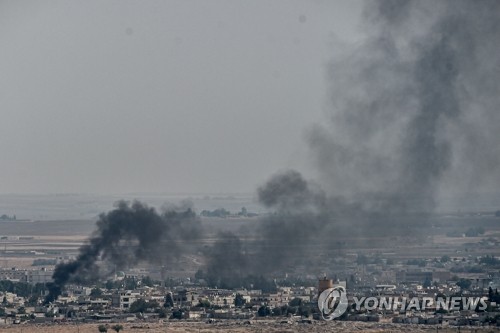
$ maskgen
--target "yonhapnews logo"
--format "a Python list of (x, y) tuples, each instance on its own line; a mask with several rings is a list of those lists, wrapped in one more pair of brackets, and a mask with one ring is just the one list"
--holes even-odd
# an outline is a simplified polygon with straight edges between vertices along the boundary
[[(486, 297), (436, 297), (438, 298), (426, 297), (421, 298), (415, 297), (408, 297), (353, 297), (353, 309), (359, 311), (363, 309), (371, 311), (377, 310), (381, 311), (385, 310), (400, 311), (425, 311), (429, 309), (434, 311), (442, 309), (448, 311), (469, 310), (473, 311), (476, 310), (483, 311), (487, 308)], [(345, 313), (349, 305), (345, 287), (338, 286), (324, 290), (318, 297), (318, 306), (324, 320), (332, 320), (341, 316)]]
[(335, 287), (326, 289), (319, 295), (318, 300), (318, 306), (322, 316), (326, 320), (332, 320), (339, 317), (344, 314), (347, 309), (348, 305), (348, 301), (346, 291), (344, 287), (340, 286)]

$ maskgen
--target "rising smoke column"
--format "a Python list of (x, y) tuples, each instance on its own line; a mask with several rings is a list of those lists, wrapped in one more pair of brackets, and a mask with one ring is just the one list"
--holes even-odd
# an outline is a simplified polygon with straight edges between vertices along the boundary
[(199, 234), (199, 222), (191, 208), (183, 209), (170, 209), (161, 214), (157, 213), (155, 209), (136, 201), (130, 205), (126, 202), (122, 201), (117, 204), (117, 208), (107, 213), (101, 214), (96, 224), (97, 228), (86, 244), (80, 248), (79, 254), (75, 260), (67, 263), (62, 263), (56, 266), (53, 276), (54, 281), (49, 287), (49, 294), (46, 298), (46, 302), (54, 301), (60, 294), (64, 286), (70, 282), (95, 280), (107, 273), (101, 273), (97, 262), (101, 260), (110, 264), (116, 269), (122, 269), (128, 266), (133, 265), (140, 261), (147, 261), (153, 263), (162, 263), (179, 255), (183, 249), (183, 242), (197, 238)]
[(310, 245), (311, 238), (318, 239), (318, 235), (322, 235), (325, 226), (333, 221), (334, 215), (330, 208), (334, 208), (329, 203), (323, 191), (313, 184), (305, 180), (301, 174), (294, 170), (286, 170), (277, 173), (262, 186), (257, 191), (259, 202), (267, 208), (272, 209), (274, 213), (264, 218), (259, 230), (261, 237), (259, 244), (258, 265), (259, 271), (268, 272), (276, 271), (290, 264), (292, 260), (308, 253), (304, 250)]
[(326, 197), (324, 192), (315, 184), (306, 180), (299, 172), (292, 170), (285, 170), (277, 173), (257, 190), (258, 199), (261, 204), (274, 212), (262, 217), (256, 228), (256, 239), (246, 244), (239, 239), (236, 234), (224, 233), (219, 235), (217, 241), (207, 254), (207, 274), (208, 280), (211, 285), (223, 286), (233, 288), (242, 286), (243, 281), (248, 281), (250, 276), (268, 275), (283, 272), (283, 269), (311, 256), (311, 246), (322, 246), (317, 241), (322, 241), (331, 234), (328, 229), (337, 217), (343, 214), (351, 214), (355, 207), (348, 205), (340, 200), (336, 200)]
[(244, 277), (248, 275), (251, 270), (250, 265), (250, 258), (244, 250), (242, 242), (235, 234), (228, 232), (222, 232), (217, 235), (217, 240), (206, 254), (207, 258), (207, 268), (206, 277), (210, 285), (225, 288), (241, 287), (241, 282)]
[(305, 180), (300, 173), (292, 170), (277, 173), (258, 190), (259, 202), (275, 212), (266, 218), (259, 230), (260, 241), (252, 244), (257, 254), (245, 262), (246, 269), (267, 272), (282, 268), (309, 246), (334, 237), (343, 224), (350, 233), (369, 234), (374, 231), (385, 233), (392, 231), (412, 234), (407, 228), (421, 228), (427, 217), (438, 205), (439, 196), (472, 190), (497, 190), (500, 183), (500, 93), (500, 0), (453, 0), (431, 1), (382, 0), (367, 2), (363, 17), (366, 36), (362, 43), (332, 60), (328, 73), (331, 85), (331, 105), (327, 113), (328, 122), (311, 130), (308, 138), (322, 190)]
[(496, 135), (500, 121), (499, 105), (500, 59), (500, 2), (494, 0), (464, 1), (460, 0), (430, 1), (384, 1), (368, 2), (364, 12), (365, 42), (332, 61), (329, 72), (331, 87), (331, 106), (328, 112), (328, 123), (310, 132), (309, 140), (325, 191), (332, 196), (341, 195), (353, 201), (360, 200), (367, 209), (389, 209), (403, 211), (432, 211), (436, 206), (439, 194), (448, 194), (478, 189), (496, 189), (500, 183), (500, 136)]
[(277, 173), (272, 177), (262, 186), (258, 188), (257, 192), (259, 202), (268, 208), (273, 208), (281, 213), (298, 211), (323, 209), (327, 208), (325, 194), (317, 187), (313, 186), (307, 181), (303, 177), (298, 171), (292, 170), (285, 170)]

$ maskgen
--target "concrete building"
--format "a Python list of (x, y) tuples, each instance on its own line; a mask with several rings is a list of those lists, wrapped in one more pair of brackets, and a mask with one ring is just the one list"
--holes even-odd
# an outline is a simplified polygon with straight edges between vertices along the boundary
[(173, 298), (174, 304), (178, 306), (194, 306), (198, 304), (199, 302), (200, 296), (197, 291), (185, 290), (181, 290), (172, 294)]
[(140, 298), (140, 293), (129, 291), (121, 291), (112, 295), (112, 306), (118, 308), (122, 310), (126, 310), (130, 308), (130, 305)]

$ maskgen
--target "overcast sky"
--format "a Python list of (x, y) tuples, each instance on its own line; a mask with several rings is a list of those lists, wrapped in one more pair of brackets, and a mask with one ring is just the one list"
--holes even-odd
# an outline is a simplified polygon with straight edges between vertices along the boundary
[(104, 1), (0, 1), (0, 111), (2, 122), (0, 133), (0, 193), (70, 193), (183, 192), (252, 192), (279, 168), (308, 168), (304, 133), (312, 124), (320, 122), (328, 100), (326, 65), (342, 43), (356, 43), (360, 38), (358, 29), (361, 6), (359, 1)]

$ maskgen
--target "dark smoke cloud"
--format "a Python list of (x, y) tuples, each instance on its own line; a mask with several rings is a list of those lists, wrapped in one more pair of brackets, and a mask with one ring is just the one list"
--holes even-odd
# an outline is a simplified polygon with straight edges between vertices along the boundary
[(260, 203), (275, 212), (262, 218), (256, 231), (256, 240), (244, 243), (234, 234), (226, 233), (220, 234), (216, 243), (208, 253), (207, 268), (207, 277), (211, 285), (230, 287), (242, 287), (252, 275), (267, 275), (281, 272), (290, 265), (296, 264), (297, 261), (311, 256), (311, 241), (322, 241), (326, 238), (320, 236), (326, 231), (325, 236), (330, 233), (329, 227), (337, 216), (353, 208), (342, 202), (328, 198), (324, 194), (316, 185), (304, 179), (298, 171), (288, 170), (277, 173), (264, 185), (258, 189), (258, 199)]
[(322, 189), (303, 178), (300, 173), (290, 170), (278, 173), (258, 190), (259, 202), (274, 212), (263, 220), (255, 243), (251, 244), (252, 251), (244, 251), (240, 241), (231, 237), (228, 250), (246, 258), (224, 263), (221, 257), (216, 260), (219, 271), (224, 271), (224, 265), (236, 265), (239, 271), (273, 272), (284, 268), (303, 254), (308, 261), (326, 250), (339, 234), (347, 236), (396, 233), (408, 235), (417, 234), (439, 203), (440, 195), (472, 190), (497, 190), (500, 183), (500, 136), (498, 130), (500, 123), (500, 1), (492, 0), (467, 1), (463, 0), (422, 1), (384, 0), (367, 2), (363, 17), (366, 34), (364, 42), (333, 60), (328, 71), (331, 84), (331, 106), (327, 113), (328, 121), (309, 132), (308, 140), (320, 175), (318, 179)]
[(328, 113), (329, 122), (310, 131), (309, 141), (316, 163), (321, 173), (321, 183), (328, 195), (341, 195), (353, 201), (362, 197), (365, 206), (377, 205), (382, 201), (404, 211), (433, 211), (441, 194), (451, 194), (463, 191), (497, 189), (500, 182), (500, 136), (496, 135), (500, 121), (499, 104), (500, 60), (500, 1), (401, 1), (387, 0), (366, 3), (365, 13), (366, 41), (353, 51), (333, 61), (330, 67), (332, 106)]
[[(298, 172), (291, 170), (278, 173), (257, 190), (259, 201), (273, 213), (260, 220), (255, 239), (245, 243), (234, 234), (222, 233), (207, 254), (207, 278), (214, 285), (231, 287), (242, 286), (245, 281), (259, 281), (247, 276), (274, 273), (318, 257), (341, 235), (381, 233), (385, 236), (392, 230), (411, 235), (407, 227), (422, 227), (422, 213), (434, 212), (441, 195), (468, 190), (498, 189), (500, 182), (500, 138), (498, 131), (500, 120), (500, 0), (458, 0), (424, 1), (384, 0), (368, 2), (364, 12), (366, 41), (332, 61), (328, 72), (331, 84), (331, 105), (326, 123), (311, 130), (308, 139), (320, 175), (316, 183), (308, 181)], [(143, 260), (157, 262), (171, 258), (182, 250), (180, 243), (196, 235), (197, 221), (191, 210), (170, 210), (160, 215), (153, 209), (139, 203), (128, 205), (122, 202), (114, 211), (101, 215), (95, 232), (75, 261), (57, 266), (48, 301), (55, 299), (65, 284), (87, 276), (98, 277), (101, 273), (98, 261), (110, 262), (119, 269)]]
[(228, 232), (222, 232), (218, 234), (218, 239), (207, 254), (207, 278), (210, 284), (214, 286), (225, 287), (241, 287), (241, 280), (251, 272), (250, 263), (250, 258), (244, 250), (243, 244), (239, 237), (232, 233)]
[(265, 185), (260, 187), (257, 191), (259, 202), (268, 208), (273, 208), (283, 212), (301, 211), (305, 209), (316, 209), (325, 205), (326, 196), (317, 186), (312, 185), (304, 179), (300, 173), (294, 170), (288, 170), (278, 173), (268, 181)]
[(125, 201), (117, 203), (117, 208), (105, 214), (101, 214), (96, 224), (97, 228), (87, 243), (80, 248), (79, 254), (74, 261), (57, 265), (53, 275), (54, 282), (49, 287), (50, 292), (46, 299), (47, 302), (55, 300), (67, 283), (95, 280), (111, 272), (102, 272), (98, 262), (104, 262), (116, 269), (122, 269), (136, 264), (140, 261), (147, 261), (151, 263), (163, 264), (176, 257), (184, 250), (183, 242), (197, 238), (199, 234), (199, 222), (191, 208), (180, 208), (170, 207), (161, 214), (157, 213), (155, 209), (136, 201), (130, 205)]

